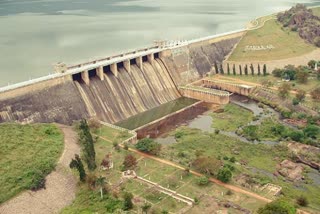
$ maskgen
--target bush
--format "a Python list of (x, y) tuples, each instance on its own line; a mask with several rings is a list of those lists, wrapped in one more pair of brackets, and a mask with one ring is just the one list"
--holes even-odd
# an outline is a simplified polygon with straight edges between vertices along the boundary
[(294, 106), (298, 105), (300, 102), (301, 101), (296, 98), (293, 98), (292, 103)]
[(304, 135), (302, 131), (293, 131), (288, 134), (291, 139), (298, 142), (302, 142), (302, 141), (304, 137)]
[(143, 152), (145, 152), (154, 155), (158, 155), (160, 153), (161, 149), (161, 145), (153, 140), (149, 138), (145, 138), (143, 139), (138, 141), (138, 142), (135, 147), (139, 150)]
[(184, 132), (182, 131), (177, 131), (175, 134), (175, 138), (177, 139), (181, 138), (184, 134)]
[(320, 128), (318, 126), (314, 125), (308, 125), (303, 131), (307, 137), (316, 138), (317, 136), (320, 132)]
[(225, 167), (221, 168), (223, 169), (219, 169), (217, 176), (217, 178), (221, 181), (225, 183), (227, 183), (231, 180), (232, 176), (232, 173), (229, 168)]
[(303, 206), (304, 207), (308, 206), (308, 201), (306, 197), (304, 196), (300, 196), (296, 199), (296, 202), (299, 206)]
[(32, 180), (29, 188), (33, 191), (36, 191), (40, 189), (45, 188), (45, 182), (46, 180), (44, 175), (41, 171), (37, 170), (35, 170), (32, 174)]
[(197, 184), (201, 186), (204, 186), (208, 185), (209, 181), (208, 177), (204, 176), (200, 177), (197, 179)]
[(125, 192), (124, 195), (124, 197), (123, 210), (127, 211), (133, 208), (133, 201), (132, 203), (133, 195), (131, 193)]
[(257, 213), (260, 214), (296, 214), (296, 208), (289, 202), (283, 199), (278, 199), (270, 203), (259, 209)]

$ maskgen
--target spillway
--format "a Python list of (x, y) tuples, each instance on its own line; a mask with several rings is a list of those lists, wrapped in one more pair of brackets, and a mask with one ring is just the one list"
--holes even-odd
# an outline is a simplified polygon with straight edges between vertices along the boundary
[(74, 82), (78, 89), (85, 104), (90, 117), (96, 117), (104, 121), (111, 123), (119, 122), (139, 113), (149, 110), (158, 106), (181, 97), (165, 65), (160, 59), (155, 59), (152, 64), (149, 62), (143, 62), (142, 70), (137, 64), (132, 64), (130, 68), (130, 72), (123, 67), (118, 67), (118, 74), (117, 78), (112, 72), (104, 72), (104, 80), (101, 80), (96, 76), (90, 78), (90, 86), (81, 81), (76, 81)]

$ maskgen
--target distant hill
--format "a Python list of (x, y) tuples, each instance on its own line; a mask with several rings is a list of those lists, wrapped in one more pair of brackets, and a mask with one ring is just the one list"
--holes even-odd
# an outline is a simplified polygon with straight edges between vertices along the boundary
[(294, 8), (293, 6), (290, 10), (280, 13), (277, 16), (278, 21), (285, 27), (290, 29), (293, 31), (297, 31), (300, 37), (309, 42), (317, 46), (318, 47), (320, 47), (320, 17), (314, 14), (312, 10), (301, 4), (297, 4)]

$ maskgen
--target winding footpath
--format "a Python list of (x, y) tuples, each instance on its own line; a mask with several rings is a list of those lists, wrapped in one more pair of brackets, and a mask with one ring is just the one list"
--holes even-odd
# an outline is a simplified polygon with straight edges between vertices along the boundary
[(0, 214), (30, 214), (57, 213), (63, 208), (68, 205), (72, 203), (75, 198), (75, 194), (77, 189), (77, 179), (73, 175), (69, 168), (69, 164), (71, 160), (75, 154), (80, 154), (80, 148), (77, 143), (77, 134), (72, 128), (68, 126), (58, 125), (64, 134), (64, 150), (57, 164), (55, 171), (51, 172), (46, 178), (46, 188), (35, 192), (31, 191), (26, 191), (22, 193), (14, 198), (0, 205)]

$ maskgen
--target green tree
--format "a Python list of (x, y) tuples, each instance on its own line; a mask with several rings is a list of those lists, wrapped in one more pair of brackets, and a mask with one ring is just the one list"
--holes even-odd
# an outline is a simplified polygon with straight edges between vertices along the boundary
[(132, 193), (125, 192), (123, 198), (124, 196), (123, 210), (127, 211), (133, 208), (133, 203), (132, 201), (133, 197)]
[(244, 70), (245, 75), (248, 75), (248, 66), (246, 64)]
[(230, 75), (230, 66), (228, 62), (227, 65), (227, 74)]
[(263, 69), (263, 75), (266, 76), (267, 74), (267, 68), (266, 64), (264, 64)]
[(101, 199), (103, 199), (103, 189), (106, 182), (106, 178), (101, 176), (98, 178), (97, 177), (96, 183), (98, 187), (99, 185), (100, 191)]
[(250, 68), (252, 76), (254, 75), (254, 67), (252, 63), (250, 66)]
[(81, 182), (84, 182), (86, 178), (86, 173), (84, 167), (80, 158), (79, 155), (76, 154), (75, 157), (75, 159), (72, 159), (69, 165), (70, 168), (73, 169), (74, 169), (74, 168), (78, 170), (79, 176)]
[(258, 65), (258, 74), (260, 77), (261, 73), (261, 68), (259, 63)]
[(260, 214), (294, 214), (296, 213), (296, 209), (293, 204), (283, 199), (278, 199), (274, 201), (270, 203), (269, 203), (263, 207), (260, 208), (257, 213)]
[(225, 183), (227, 183), (231, 180), (232, 176), (232, 173), (230, 169), (226, 167), (222, 167), (224, 168), (219, 169), (217, 176), (217, 178), (221, 181)]
[(146, 138), (139, 140), (137, 144), (135, 146), (137, 149), (143, 152), (149, 153), (153, 155), (158, 155), (160, 153), (161, 149), (161, 145), (153, 140), (149, 138)]
[(83, 120), (81, 120), (79, 128), (79, 138), (80, 144), (82, 148), (83, 156), (84, 160), (86, 163), (88, 167), (88, 169), (92, 171), (96, 169), (95, 157), (94, 142), (87, 122), (84, 118)]
[(243, 66), (239, 65), (239, 72), (241, 76), (242, 74), (242, 67)]
[(233, 66), (233, 75), (236, 75), (236, 68), (234, 63)]

